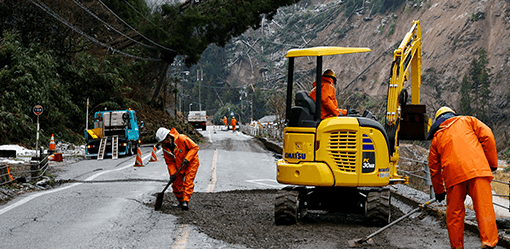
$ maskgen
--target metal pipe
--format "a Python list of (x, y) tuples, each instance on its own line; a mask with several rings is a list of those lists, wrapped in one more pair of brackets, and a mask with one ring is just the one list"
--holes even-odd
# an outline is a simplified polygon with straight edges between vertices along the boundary
[(286, 125), (289, 123), (290, 119), (290, 114), (292, 102), (293, 81), (294, 61), (294, 57), (289, 57), (288, 74), (287, 90), (286, 109), (286, 115), (285, 119), (286, 121)]
[(318, 56), (317, 59), (316, 78), (316, 107), (315, 120), (320, 122), (321, 118), (321, 107), (322, 83), (322, 56)]

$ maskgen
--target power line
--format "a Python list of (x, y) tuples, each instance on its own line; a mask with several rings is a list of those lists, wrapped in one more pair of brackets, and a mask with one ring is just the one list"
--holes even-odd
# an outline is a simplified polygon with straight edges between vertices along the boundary
[(119, 31), (109, 24), (104, 21), (92, 12), (82, 4), (76, 1), (77, 0), (72, 0), (74, 3), (87, 12), (92, 16), (101, 22), (109, 28), (113, 29), (115, 31), (122, 36), (136, 43), (146, 47), (154, 49), (154, 47), (145, 44), (137, 41), (130, 37)]
[[(163, 32), (167, 34), (169, 36), (171, 36), (168, 32), (162, 29), (157, 25), (151, 21), (145, 16), (142, 14), (133, 6), (128, 2), (125, 0), (124, 1), (125, 3), (137, 13), (141, 16), (147, 21)], [(172, 50), (170, 51), (174, 51), (176, 50)]]
[(102, 2), (101, 0), (96, 0), (100, 3), (111, 13), (118, 19), (128, 27), (136, 33), (151, 43), (158, 47), (169, 51), (176, 52), (178, 52), (177, 51), (163, 46), (153, 41), (146, 37), (135, 29), (122, 19), (110, 9), (109, 9), (107, 5)]
[(398, 46), (398, 43), (396, 43), (385, 51), (378, 57), (359, 74), (358, 75), (357, 77), (344, 87), (344, 91), (345, 90), (356, 81), (357, 81), (360, 76), (362, 75), (383, 56), (387, 54), (389, 52), (394, 49), (397, 44)]
[(161, 59), (141, 57), (129, 54), (116, 49), (96, 39), (85, 33), (79, 29), (70, 24), (65, 20), (59, 16), (47, 6), (43, 3), (41, 1), (37, 0), (37, 3), (32, 0), (29, 1), (33, 3), (33, 4), (40, 8), (45, 12), (53, 17), (59, 21), (63, 24), (70, 28), (74, 31), (87, 38), (93, 42), (98, 44), (104, 47), (108, 48), (108, 50), (114, 52), (136, 59), (152, 61), (161, 61)]

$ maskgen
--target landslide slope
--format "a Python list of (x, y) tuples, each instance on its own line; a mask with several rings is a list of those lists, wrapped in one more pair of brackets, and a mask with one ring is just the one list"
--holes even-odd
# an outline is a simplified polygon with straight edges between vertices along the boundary
[[(503, 128), (507, 126), (510, 120), (509, 103), (510, 97), (508, 80), (510, 72), (509, 56), (510, 16), (510, 1), (506, 0), (463, 1), (457, 0), (434, 0), (430, 1), (411, 1), (398, 7), (392, 12), (370, 15), (372, 20), (366, 22), (365, 17), (369, 17), (369, 8), (348, 14), (343, 11), (341, 1), (320, 2), (310, 1), (302, 2), (292, 7), (282, 8), (272, 21), (263, 23), (261, 29), (248, 31), (225, 46), (230, 58), (230, 75), (227, 81), (242, 85), (253, 84), (272, 89), (283, 88), (286, 82), (285, 73), (286, 67), (285, 52), (292, 48), (320, 46), (369, 47), (372, 53), (325, 57), (323, 68), (331, 68), (336, 71), (340, 80), (337, 86), (337, 94), (352, 92), (367, 95), (373, 98), (385, 99), (394, 49), (410, 29), (413, 20), (420, 20), (423, 40), (422, 49), (422, 103), (427, 105), (430, 117), (437, 108), (445, 104), (459, 109), (460, 84), (473, 59), (478, 57), (479, 50), (483, 48), (487, 53), (493, 80), (491, 86), (491, 125), (497, 133), (501, 144), (506, 144), (506, 132)], [(311, 88), (315, 63), (309, 58), (296, 61), (296, 69), (302, 77), (297, 77), (298, 87), (307, 90)], [(346, 104), (341, 99), (339, 104)], [(316, 22), (317, 18), (324, 18)]]

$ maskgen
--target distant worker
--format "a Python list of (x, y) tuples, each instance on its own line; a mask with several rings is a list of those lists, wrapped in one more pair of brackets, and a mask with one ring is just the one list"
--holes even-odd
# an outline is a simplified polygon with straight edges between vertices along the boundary
[(464, 203), (467, 193), (471, 196), (480, 233), (481, 243), (481, 248), (494, 248), (498, 242), (498, 233), (492, 199), (492, 190), (490, 184), (493, 178), (492, 171), (496, 170), (498, 165), (497, 152), (494, 136), (490, 128), (474, 117), (466, 116), (458, 116), (450, 107), (442, 107), (435, 113), (435, 121), (427, 137), (432, 139), (428, 161), (435, 195), (438, 202), (444, 201), (446, 195), (447, 210), (446, 218), (451, 248), (464, 248), (464, 224), (465, 210)]
[(227, 126), (228, 123), (227, 118), (225, 115), (223, 119), (224, 123), (224, 124), (228, 131), (228, 124)]
[(199, 165), (198, 153), (199, 149), (198, 145), (187, 136), (183, 134), (179, 134), (174, 127), (171, 131), (162, 127), (157, 130), (156, 135), (157, 140), (162, 146), (164, 157), (170, 176), (174, 176), (179, 168), (184, 164), (184, 167), (181, 169), (172, 185), (173, 192), (177, 199), (182, 210), (188, 210), (190, 199), (194, 189), (194, 181)]
[[(336, 117), (340, 115), (347, 115), (347, 110), (338, 108), (338, 104), (335, 94), (336, 96), (335, 84), (336, 86), (336, 75), (334, 71), (328, 68), (322, 75), (321, 96), (321, 119), (332, 117)], [(313, 100), (317, 102), (316, 97), (316, 82), (313, 83), (313, 88), (309, 95)]]
[(236, 121), (235, 117), (232, 117), (231, 122), (231, 124), (233, 132), (235, 132), (237, 123), (237, 119)]

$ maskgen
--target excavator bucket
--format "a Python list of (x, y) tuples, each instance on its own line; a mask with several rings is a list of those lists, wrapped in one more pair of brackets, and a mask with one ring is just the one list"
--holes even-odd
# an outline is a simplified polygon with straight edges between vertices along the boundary
[(399, 140), (426, 140), (429, 129), (431, 125), (432, 121), (426, 114), (426, 105), (416, 105), (408, 104), (403, 108), (401, 124), (400, 125)]

